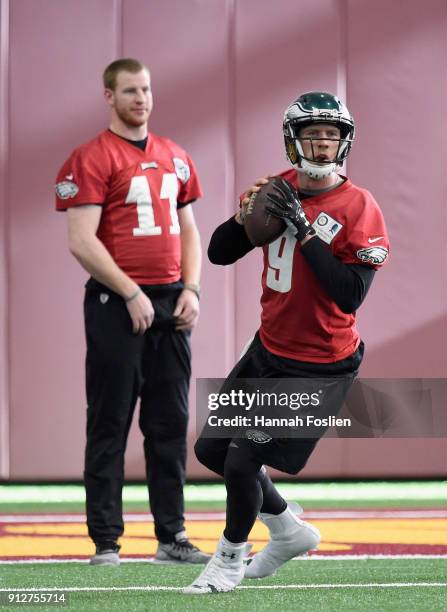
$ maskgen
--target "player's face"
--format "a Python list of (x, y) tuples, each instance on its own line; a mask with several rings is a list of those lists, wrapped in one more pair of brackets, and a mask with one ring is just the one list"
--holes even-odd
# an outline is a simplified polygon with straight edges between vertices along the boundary
[(113, 110), (122, 122), (131, 127), (140, 127), (146, 124), (152, 111), (153, 101), (151, 90), (149, 74), (145, 69), (138, 73), (133, 73), (122, 71), (117, 74), (115, 90), (106, 90), (106, 97)]
[(339, 148), (340, 130), (337, 126), (324, 123), (316, 123), (302, 128), (299, 135), (300, 141), (302, 144), (304, 155), (307, 159), (323, 163), (334, 161), (336, 157)]

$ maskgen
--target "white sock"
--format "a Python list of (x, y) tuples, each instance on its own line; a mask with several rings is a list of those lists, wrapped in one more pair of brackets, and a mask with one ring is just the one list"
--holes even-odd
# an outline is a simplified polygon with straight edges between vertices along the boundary
[(242, 563), (245, 555), (247, 543), (246, 542), (238, 543), (233, 543), (229, 541), (222, 535), (219, 541), (217, 549), (215, 555), (227, 563)]
[(246, 545), (246, 542), (234, 543), (226, 539), (224, 535), (221, 536), (221, 541), (222, 545), (227, 546), (231, 548), (237, 549)]

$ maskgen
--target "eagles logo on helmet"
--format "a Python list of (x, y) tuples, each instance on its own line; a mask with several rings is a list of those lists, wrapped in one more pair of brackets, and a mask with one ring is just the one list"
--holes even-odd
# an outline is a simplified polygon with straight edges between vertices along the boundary
[[(301, 95), (288, 106), (284, 114), (283, 129), (287, 157), (299, 172), (303, 172), (312, 178), (317, 180), (327, 177), (341, 165), (349, 154), (355, 135), (354, 119), (345, 104), (336, 96), (328, 92), (312, 91)], [(313, 123), (324, 123), (337, 126), (340, 130), (340, 138), (336, 158), (332, 161), (318, 162), (305, 156), (300, 139), (300, 130)]]

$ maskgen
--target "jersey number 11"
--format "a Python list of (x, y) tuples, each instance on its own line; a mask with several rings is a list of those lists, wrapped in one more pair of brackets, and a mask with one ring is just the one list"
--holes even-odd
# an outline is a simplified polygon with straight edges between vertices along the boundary
[[(138, 227), (133, 229), (133, 236), (149, 236), (160, 235), (162, 232), (162, 227), (155, 224), (153, 205), (149, 182), (146, 175), (132, 177), (129, 191), (125, 201), (126, 204), (136, 204), (138, 220)], [(171, 224), (169, 230), (170, 234), (180, 234), (180, 229), (177, 211), (177, 203), (178, 187), (177, 176), (173, 173), (164, 173), (159, 198), (169, 200)]]

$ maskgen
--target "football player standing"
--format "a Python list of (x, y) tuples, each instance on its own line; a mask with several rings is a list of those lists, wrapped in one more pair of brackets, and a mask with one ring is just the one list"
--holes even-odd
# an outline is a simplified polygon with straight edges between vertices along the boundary
[(110, 127), (85, 144), (74, 150), (59, 172), (56, 186), (57, 210), (67, 211), (69, 246), (71, 252), (91, 277), (86, 286), (84, 305), (86, 340), (87, 441), (85, 455), (85, 480), (88, 533), (97, 547), (90, 563), (96, 565), (120, 565), (118, 538), (123, 534), (122, 494), (126, 442), (137, 399), (141, 399), (139, 423), (143, 435), (150, 503), (158, 545), (155, 562), (205, 563), (209, 557), (188, 541), (184, 527), (183, 487), (185, 475), (188, 393), (191, 370), (190, 335), (199, 318), (200, 239), (191, 205), (202, 193), (195, 167), (187, 153), (174, 142), (148, 132), (147, 124), (153, 105), (149, 70), (138, 60), (126, 58), (111, 63), (103, 73), (104, 94), (111, 113)]
[[(351, 150), (355, 134), (354, 120), (346, 105), (332, 93), (313, 91), (301, 95), (288, 106), (284, 114), (283, 129), (287, 156), (293, 167), (280, 174), (278, 186), (267, 196), (270, 201), (269, 212), (285, 222), (285, 231), (280, 237), (264, 247), (264, 269), (262, 277), (262, 312), (260, 328), (250, 346), (231, 372), (226, 382), (246, 378), (263, 378), (326, 379), (340, 391), (330, 413), (337, 413), (362, 361), (364, 346), (356, 327), (356, 311), (362, 303), (372, 283), (375, 273), (387, 260), (389, 247), (386, 227), (379, 206), (367, 190), (357, 187), (338, 171)], [(224, 477), (227, 491), (227, 512), (226, 525), (216, 552), (204, 570), (184, 592), (198, 594), (233, 590), (244, 578), (261, 578), (272, 575), (285, 562), (316, 547), (320, 537), (317, 529), (297, 516), (296, 509), (280, 496), (263, 466), (267, 465), (290, 474), (296, 474), (304, 467), (319, 439), (314, 437), (275, 438), (248, 430), (245, 437), (212, 439), (209, 427), (205, 426), (195, 448), (198, 459), (211, 470)], [(208, 252), (211, 262), (220, 265), (232, 264), (253, 249), (244, 229), (245, 211), (251, 197), (268, 179), (261, 179), (241, 197), (241, 211), (216, 229), (211, 239)], [(242, 562), (247, 552), (247, 539), (257, 517), (268, 527), (270, 535), (269, 544), (245, 566)]]

